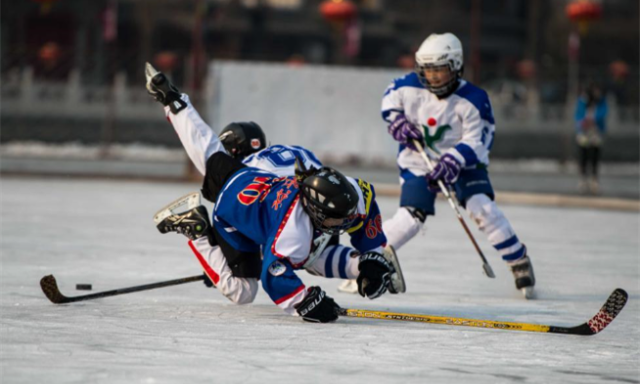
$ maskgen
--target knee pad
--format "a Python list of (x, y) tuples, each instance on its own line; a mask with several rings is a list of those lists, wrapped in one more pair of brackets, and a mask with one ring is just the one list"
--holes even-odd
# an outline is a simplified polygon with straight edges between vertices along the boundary
[(418, 234), (423, 227), (426, 218), (426, 214), (423, 210), (413, 207), (400, 207), (393, 217), (383, 222), (383, 230), (387, 239), (387, 243), (392, 246), (397, 250), (399, 249), (414, 236)]
[(497, 206), (494, 201), (484, 194), (477, 194), (468, 199), (466, 203), (466, 208), (472, 220), (475, 221), (478, 226), (481, 230), (491, 232), (497, 228), (503, 227), (506, 222), (506, 219), (503, 213)]

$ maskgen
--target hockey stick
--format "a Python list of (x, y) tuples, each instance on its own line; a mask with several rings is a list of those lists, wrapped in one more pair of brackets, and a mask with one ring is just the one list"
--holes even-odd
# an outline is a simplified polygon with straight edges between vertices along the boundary
[(61, 304), (80, 301), (96, 299), (112, 296), (141, 291), (148, 290), (203, 280), (205, 275), (201, 274), (199, 275), (161, 282), (118, 289), (85, 295), (70, 297), (64, 296), (59, 289), (55, 277), (51, 275), (44, 276), (40, 281), (40, 285), (45, 296), (54, 304)]
[(629, 295), (622, 289), (619, 288), (614, 290), (598, 313), (585, 323), (572, 327), (568, 327), (511, 322), (457, 318), (453, 317), (398, 313), (341, 308), (339, 314), (341, 316), (387, 320), (393, 320), (428, 323), (447, 325), (517, 331), (566, 334), (588, 336), (597, 334), (610, 324), (622, 310), (626, 303)]
[[(453, 194), (448, 186), (444, 184), (442, 180), (438, 180), (438, 185), (447, 199), (450, 205), (455, 212), (466, 233), (474, 246), (483, 263), (483, 269), (485, 274), (490, 278), (495, 278), (495, 275), (491, 267), (488, 263), (482, 251), (463, 218), (458, 208), (459, 203)], [(431, 161), (426, 154), (425, 151), (420, 142), (413, 140), (414, 145), (419, 149), (419, 152), (427, 164), (428, 168), (431, 170), (435, 169)]]

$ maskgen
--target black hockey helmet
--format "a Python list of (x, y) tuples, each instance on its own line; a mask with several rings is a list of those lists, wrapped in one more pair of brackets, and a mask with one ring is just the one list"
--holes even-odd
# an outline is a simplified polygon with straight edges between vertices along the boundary
[(226, 126), (220, 133), (219, 138), (228, 154), (234, 158), (242, 159), (254, 153), (266, 148), (266, 137), (263, 131), (259, 125), (253, 122), (233, 122)]
[(319, 170), (314, 168), (310, 170), (304, 169), (303, 163), (298, 159), (296, 163), (296, 176), (301, 194), (301, 200), (305, 211), (311, 218), (314, 228), (329, 234), (338, 234), (350, 228), (358, 217), (357, 208), (359, 197), (354, 187), (344, 175), (330, 167), (323, 167)]

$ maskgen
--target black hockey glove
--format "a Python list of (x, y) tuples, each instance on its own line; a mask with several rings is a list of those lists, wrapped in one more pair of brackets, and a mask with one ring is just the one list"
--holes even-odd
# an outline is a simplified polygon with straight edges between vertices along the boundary
[(148, 63), (147, 63), (145, 72), (147, 81), (146, 87), (149, 94), (154, 97), (154, 99), (165, 106), (169, 106), (173, 114), (176, 114), (187, 107), (186, 102), (182, 100), (180, 91), (172, 84), (164, 73), (158, 71)]
[(203, 282), (206, 287), (209, 288), (215, 287), (214, 283), (212, 281), (208, 276), (207, 274), (203, 272), (203, 278), (204, 276)]
[(295, 308), (298, 313), (305, 321), (325, 323), (337, 320), (340, 307), (336, 304), (334, 300), (328, 296), (326, 294), (318, 285), (308, 288), (307, 295), (304, 300), (295, 306)]
[(374, 299), (380, 296), (386, 292), (390, 283), (390, 277), (394, 270), (390, 263), (386, 260), (382, 254), (375, 252), (368, 252), (360, 256), (360, 261), (358, 266), (360, 273), (357, 279), (358, 289), (359, 294), (370, 299)]

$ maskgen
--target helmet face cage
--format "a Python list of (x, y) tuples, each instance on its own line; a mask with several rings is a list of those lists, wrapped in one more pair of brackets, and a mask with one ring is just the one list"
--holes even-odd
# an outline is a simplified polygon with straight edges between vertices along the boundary
[(311, 218), (314, 228), (324, 233), (331, 235), (339, 235), (343, 233), (352, 226), (357, 217), (354, 208), (354, 213), (343, 219), (343, 222), (339, 225), (329, 226), (325, 224), (325, 220), (330, 218), (322, 210), (322, 208), (316, 205), (303, 193), (301, 197), (304, 210)]
[[(417, 61), (414, 69), (417, 74), (422, 85), (435, 95), (440, 97), (449, 95), (456, 89), (459, 83), (462, 76), (462, 69), (458, 70), (457, 71), (453, 69), (453, 62), (450, 61), (448, 64), (439, 65), (425, 64), (420, 65)], [(453, 75), (450, 80), (446, 83), (437, 87), (432, 86), (428, 81), (424, 73), (427, 68), (439, 67), (442, 66), (447, 66)]]
[(253, 122), (236, 122), (228, 125), (221, 131), (219, 138), (228, 154), (232, 157), (242, 159), (265, 148), (266, 146), (266, 138), (262, 130), (259, 125)]

